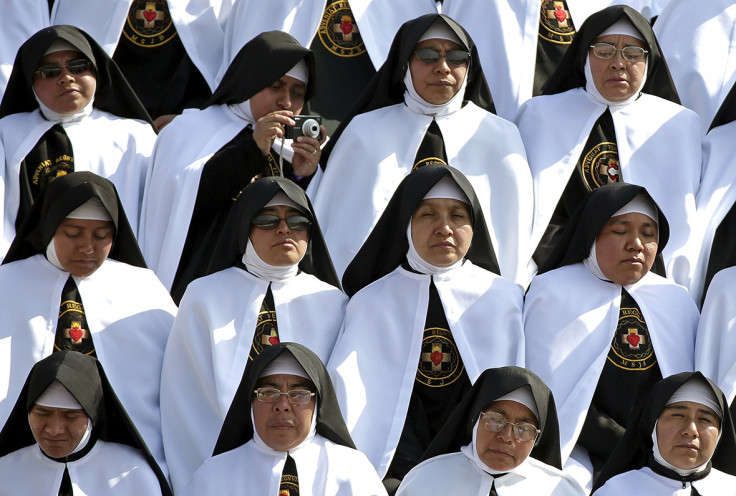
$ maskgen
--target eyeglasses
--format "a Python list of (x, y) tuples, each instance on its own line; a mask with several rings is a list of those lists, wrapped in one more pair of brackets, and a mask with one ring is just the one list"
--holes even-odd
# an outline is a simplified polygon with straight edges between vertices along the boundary
[(526, 442), (534, 440), (540, 432), (542, 431), (529, 422), (520, 422), (514, 423), (510, 422), (501, 414), (494, 412), (481, 412), (481, 421), (485, 428), (492, 432), (501, 432), (506, 426), (508, 424), (512, 425), (512, 429), (515, 437), (518, 441)]
[(258, 401), (272, 403), (278, 401), (281, 396), (285, 395), (291, 404), (298, 405), (307, 404), (316, 393), (305, 390), (290, 390), (286, 392), (282, 392), (276, 389), (268, 388), (257, 388), (254, 392)]
[(467, 65), (470, 59), (470, 54), (466, 51), (457, 49), (449, 50), (443, 55), (440, 52), (433, 48), (421, 48), (414, 52), (420, 62), (429, 65), (435, 65), (443, 56), (449, 65), (456, 66), (460, 66)]
[(271, 230), (275, 229), (280, 225), (281, 221), (285, 221), (289, 229), (296, 231), (305, 231), (309, 229), (312, 223), (308, 218), (298, 215), (290, 216), (286, 218), (279, 218), (278, 216), (269, 214), (257, 215), (252, 221), (251, 224), (259, 229), (266, 230)]
[(621, 51), (622, 57), (629, 62), (638, 62), (643, 61), (648, 51), (640, 47), (634, 46), (627, 46), (623, 48), (617, 48), (613, 45), (608, 43), (597, 43), (589, 47), (593, 49), (593, 54), (600, 59), (610, 59), (614, 57), (617, 51)]
[(66, 68), (70, 73), (76, 75), (91, 70), (92, 66), (91, 60), (83, 59), (77, 59), (69, 62), (65, 67), (57, 64), (48, 64), (39, 67), (35, 72), (40, 78), (44, 79), (55, 78), (61, 74), (62, 69)]

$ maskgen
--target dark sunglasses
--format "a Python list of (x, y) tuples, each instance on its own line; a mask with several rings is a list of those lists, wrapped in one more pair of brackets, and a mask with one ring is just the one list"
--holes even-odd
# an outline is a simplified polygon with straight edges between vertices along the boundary
[(259, 229), (266, 230), (272, 230), (277, 228), (280, 224), (282, 220), (285, 221), (289, 229), (296, 231), (305, 231), (309, 229), (312, 223), (308, 218), (300, 215), (295, 215), (284, 218), (279, 218), (278, 216), (269, 214), (264, 214), (253, 217), (252, 225)]
[(39, 67), (35, 72), (40, 78), (45, 79), (54, 78), (59, 76), (65, 67), (71, 74), (80, 74), (92, 69), (92, 63), (86, 59), (77, 59), (71, 61), (65, 66), (61, 66), (57, 64), (48, 64)]
[(421, 48), (414, 52), (420, 62), (429, 65), (436, 64), (443, 56), (449, 65), (458, 66), (467, 65), (470, 59), (470, 54), (463, 50), (456, 49), (448, 50), (444, 55), (435, 49), (433, 48)]

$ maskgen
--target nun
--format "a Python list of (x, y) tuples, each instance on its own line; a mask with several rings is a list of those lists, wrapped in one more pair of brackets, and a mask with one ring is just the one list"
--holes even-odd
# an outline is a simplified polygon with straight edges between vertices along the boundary
[(663, 253), (664, 265), (657, 272), (685, 286), (689, 283), (695, 256), (692, 238), (695, 231), (695, 200), (701, 176), (701, 142), (700, 119), (694, 112), (681, 106), (660, 48), (647, 20), (630, 6), (614, 5), (591, 15), (580, 28), (557, 69), (545, 87), (543, 95), (528, 100), (520, 110), (517, 121), (527, 152), (534, 183), (534, 261), (541, 267), (551, 253), (562, 230), (587, 193), (609, 182), (626, 182), (645, 186), (673, 226), (670, 242)]
[(166, 349), (162, 374), (161, 406), (164, 443), (174, 487), (179, 491), (203, 461), (211, 455), (221, 427), (242, 377), (260, 353), (281, 341), (297, 342), (307, 346), (325, 363), (329, 357), (342, 324), (347, 297), (341, 290), (309, 201), (301, 188), (288, 179), (267, 176), (257, 180), (248, 186), (238, 200), (223, 230), (206, 275), (192, 282), (184, 294)]
[(4, 256), (18, 229), (29, 213), (31, 206), (49, 182), (55, 178), (74, 171), (91, 171), (112, 181), (118, 190), (135, 234), (137, 229), (144, 182), (150, 163), (156, 132), (148, 114), (116, 65), (91, 37), (76, 27), (63, 25), (44, 28), (33, 35), (19, 49), (7, 87), (0, 105), (0, 150), (3, 154), (5, 185), (3, 234), (0, 258)]
[(423, 461), (409, 472), (399, 487), (398, 496), (425, 495), (429, 493), (501, 496), (531, 494), (538, 496), (581, 496), (585, 494), (573, 478), (561, 471), (559, 447), (559, 430), (554, 400), (548, 388), (535, 374), (523, 368), (508, 366), (485, 370), (457, 405), (437, 436), (423, 456)]
[(119, 496), (157, 495), (168, 496), (172, 494), (165, 477), (114, 392), (99, 361), (93, 357), (73, 351), (61, 351), (45, 358), (33, 366), (10, 416), (0, 434), (0, 496), (69, 496), (73, 494), (89, 494)]
[(597, 485), (594, 495), (646, 494), (650, 496), (725, 496), (736, 495), (736, 435), (726, 399), (722, 391), (700, 372), (685, 372), (668, 377), (656, 384), (641, 411), (616, 448)]
[(314, 92), (314, 55), (289, 35), (278, 30), (259, 34), (241, 49), (214, 93), (201, 110), (188, 112), (177, 118), (161, 134), (154, 151), (154, 170), (147, 180), (140, 236), (142, 249), (147, 261), (178, 303), (189, 281), (182, 273), (210, 259), (214, 245), (202, 241), (216, 239), (235, 199), (254, 178), (264, 176), (282, 176), (306, 185), (317, 166), (326, 132), (322, 129), (320, 138), (301, 136), (293, 140), (285, 138), (285, 128), (296, 125), (292, 117), (308, 109), (307, 103)]
[(466, 31), (456, 22), (445, 15), (428, 14), (404, 23), (396, 34), (387, 59), (326, 146), (317, 173), (308, 190), (321, 223), (338, 275), (342, 274), (372, 230), (401, 180), (413, 170), (429, 164), (438, 163), (455, 167), (468, 177), (482, 205), (493, 248), (502, 275), (525, 286), (531, 276), (528, 271), (533, 201), (532, 184), (525, 153), (518, 131), (512, 123), (494, 115), (490, 92), (484, 76), (476, 46)]
[(355, 449), (340, 412), (331, 381), (323, 364), (315, 354), (300, 344), (283, 342), (269, 348), (257, 357), (242, 379), (215, 446), (213, 454), (195, 473), (190, 484), (181, 494), (187, 496), (234, 494), (250, 494), (344, 496), (386, 496), (385, 491), (373, 467), (363, 454)]
[(343, 414), (356, 446), (368, 456), (389, 489), (394, 489), (403, 477), (419, 460), (450, 414), (453, 406), (462, 398), (483, 370), (488, 367), (523, 364), (522, 290), (514, 283), (493, 273), (497, 267), (480, 203), (469, 181), (456, 169), (442, 165), (429, 165), (411, 173), (403, 180), (374, 229), (343, 277), (343, 285), (351, 299), (347, 306), (343, 329), (328, 364)]
[(590, 193), (572, 218), (542, 274), (533, 279), (525, 299), (524, 318), (526, 365), (548, 385), (556, 398), (559, 417), (566, 420), (559, 425), (563, 467), (590, 490), (591, 484), (652, 387), (664, 376), (693, 369), (695, 337), (699, 314), (686, 289), (652, 272), (650, 267), (667, 242), (669, 231), (667, 220), (645, 188), (627, 183), (616, 183), (602, 186)]
[(111, 182), (90, 172), (76, 172), (58, 178), (50, 183), (34, 206), (0, 267), (0, 311), (7, 324), (0, 333), (0, 362), (7, 365), (6, 373), (0, 376), (0, 423), (5, 421), (32, 365), (52, 353), (70, 349), (96, 358), (105, 366), (110, 381), (155, 458), (165, 471), (159, 405), (160, 376), (165, 345), (176, 311), (176, 306), (153, 272), (147, 269), (114, 186)]

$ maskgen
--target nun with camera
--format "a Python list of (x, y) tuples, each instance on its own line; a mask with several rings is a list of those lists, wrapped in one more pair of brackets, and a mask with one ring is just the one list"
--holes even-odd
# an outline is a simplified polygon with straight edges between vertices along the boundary
[(512, 123), (493, 114), (493, 104), (476, 45), (462, 26), (446, 15), (428, 14), (404, 23), (395, 36), (387, 59), (325, 148), (318, 171), (308, 190), (319, 218), (338, 274), (342, 274), (372, 230), (402, 179), (411, 172), (429, 164), (442, 164), (454, 167), (468, 177), (480, 201), (502, 276), (523, 284), (532, 276), (526, 270), (529, 262), (533, 203), (532, 184), (525, 153), (518, 131)]
[(165, 128), (156, 144), (153, 161), (155, 170), (147, 179), (140, 233), (141, 246), (147, 261), (178, 303), (193, 274), (205, 268), (214, 247), (205, 240), (215, 240), (230, 209), (244, 187), (257, 177), (281, 176), (306, 186), (316, 170), (326, 132), (322, 127), (319, 134), (295, 136), (294, 131), (302, 131), (302, 127), (286, 132), (297, 123), (293, 117), (308, 109), (307, 103), (314, 93), (314, 54), (288, 34), (277, 30), (259, 34), (242, 48), (230, 65), (217, 89), (202, 109), (185, 112)]
[(245, 189), (226, 222), (205, 276), (193, 281), (188, 287), (180, 303), (180, 318), (175, 320), (165, 354), (161, 385), (163, 431), (166, 452), (170, 453), (171, 478), (176, 491), (183, 488), (191, 475), (212, 453), (223, 422), (243, 376), (257, 357), (279, 342), (288, 341), (305, 345), (324, 362), (328, 360), (342, 324), (347, 297), (341, 291), (311, 206), (303, 190), (287, 178), (267, 177), (256, 180)]

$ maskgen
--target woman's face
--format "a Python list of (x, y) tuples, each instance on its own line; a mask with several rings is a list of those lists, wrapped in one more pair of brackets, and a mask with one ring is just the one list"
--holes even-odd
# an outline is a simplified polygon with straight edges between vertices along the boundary
[(423, 199), (412, 215), (411, 226), (411, 234), (413, 243), (418, 254), (427, 262), (438, 267), (449, 266), (466, 256), (472, 239), (473, 232), (471, 215), (467, 204), (459, 200), (448, 198)]
[(611, 217), (601, 229), (596, 240), (596, 255), (599, 267), (605, 276), (615, 283), (621, 285), (630, 285), (640, 280), (652, 267), (658, 250), (658, 231), (656, 222), (645, 214), (632, 212), (627, 214)]
[(57, 257), (63, 268), (73, 276), (84, 277), (91, 275), (102, 265), (107, 258), (112, 247), (114, 235), (114, 224), (110, 221), (106, 221), (87, 219), (76, 219), (66, 218), (60, 223), (53, 238)]
[(275, 266), (287, 266), (297, 264), (302, 258), (308, 246), (309, 230), (293, 230), (288, 225), (285, 219), (295, 216), (305, 216), (302, 212), (292, 207), (284, 205), (277, 205), (264, 208), (257, 215), (267, 215), (275, 216), (279, 219), (277, 227), (271, 229), (264, 229), (251, 225), (249, 239), (259, 257), (268, 264)]
[(449, 50), (465, 50), (460, 44), (451, 41), (442, 39), (429, 39), (416, 44), (415, 51), (427, 48), (438, 52), (440, 56), (437, 62), (428, 64), (419, 60), (415, 52), (411, 55), (409, 66), (414, 88), (418, 95), (428, 103), (437, 105), (447, 103), (460, 90), (468, 69), (467, 64), (455, 65), (448, 63), (445, 56)]
[[(606, 99), (612, 102), (620, 102), (627, 99), (639, 91), (646, 71), (646, 58), (639, 62), (630, 62), (623, 58), (621, 50), (617, 50), (612, 59), (602, 59), (594, 55), (593, 49), (589, 48), (589, 54), (590, 66), (594, 84), (599, 93)], [(608, 43), (619, 49), (629, 46), (635, 46), (647, 49), (647, 45), (642, 41), (627, 35), (608, 35), (597, 38), (593, 43)]]
[(251, 97), (250, 102), (252, 116), (256, 122), (269, 113), (282, 110), (291, 110), (295, 115), (300, 114), (304, 105), (307, 85), (301, 81), (293, 77), (284, 75), (267, 87), (261, 90)]
[(716, 447), (720, 426), (720, 419), (712, 409), (699, 403), (688, 401), (680, 401), (666, 406), (658, 417), (656, 430), (659, 451), (665, 460), (676, 467), (685, 470), (693, 469), (702, 465), (710, 459)]
[[(33, 76), (33, 88), (40, 101), (52, 111), (63, 114), (73, 114), (84, 108), (90, 101), (95, 93), (96, 85), (96, 79), (93, 67), (90, 63), (87, 69), (74, 74), (67, 67), (71, 61), (87, 60), (84, 55), (79, 52), (70, 50), (64, 50), (45, 55), (38, 64), (37, 71)], [(39, 68), (50, 69), (53, 67), (62, 68), (57, 76), (49, 77), (41, 77), (44, 73), (48, 76), (48, 71), (37, 72)]]

